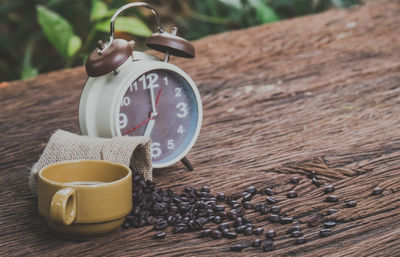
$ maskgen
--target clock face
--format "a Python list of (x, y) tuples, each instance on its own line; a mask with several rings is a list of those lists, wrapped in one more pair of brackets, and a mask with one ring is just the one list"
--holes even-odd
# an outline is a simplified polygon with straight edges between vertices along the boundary
[[(199, 114), (197, 98), (193, 89), (187, 80), (177, 73), (170, 70), (160, 69), (156, 69), (145, 73), (140, 76), (130, 84), (121, 102), (119, 117), (119, 127), (121, 135), (140, 136), (146, 135), (152, 138), (151, 153), (153, 164), (159, 164), (168, 162), (174, 159), (182, 153), (190, 144), (196, 132)], [(153, 111), (152, 97), (157, 114), (155, 117)]]

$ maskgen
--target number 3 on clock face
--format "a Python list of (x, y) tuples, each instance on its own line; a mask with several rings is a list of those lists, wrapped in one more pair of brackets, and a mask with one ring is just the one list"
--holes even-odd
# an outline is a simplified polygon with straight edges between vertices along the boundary
[[(121, 101), (119, 113), (119, 127), (121, 135), (140, 136), (147, 134), (152, 140), (151, 149), (150, 149), (154, 168), (169, 166), (183, 158), (193, 145), (198, 136), (201, 124), (202, 112), (202, 106), (200, 96), (194, 83), (185, 73), (166, 69), (157, 69), (146, 72), (137, 78), (131, 81)], [(153, 107), (152, 102), (152, 96), (157, 113), (155, 117), (152, 116)]]

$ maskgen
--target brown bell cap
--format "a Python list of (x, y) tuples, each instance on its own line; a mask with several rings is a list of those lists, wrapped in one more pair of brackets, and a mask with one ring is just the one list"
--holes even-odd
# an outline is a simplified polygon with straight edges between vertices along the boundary
[(114, 39), (111, 44), (103, 53), (99, 53), (99, 49), (97, 48), (92, 51), (87, 60), (85, 64), (86, 71), (89, 77), (96, 77), (104, 75), (109, 73), (116, 69), (124, 63), (132, 54), (133, 48), (131, 44), (127, 41), (123, 39)]
[(147, 38), (145, 45), (150, 48), (164, 53), (168, 52), (169, 54), (180, 57), (189, 58), (195, 58), (195, 50), (192, 44), (188, 41), (178, 36), (165, 32), (157, 32)]

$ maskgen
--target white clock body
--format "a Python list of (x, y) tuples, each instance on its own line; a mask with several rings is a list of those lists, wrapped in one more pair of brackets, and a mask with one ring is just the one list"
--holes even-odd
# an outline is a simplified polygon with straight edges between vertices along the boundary
[(183, 77), (193, 92), (195, 102), (194, 105), (197, 108), (195, 120), (192, 124), (191, 133), (185, 141), (185, 145), (177, 152), (172, 156), (164, 161), (158, 162), (153, 162), (153, 168), (161, 168), (169, 166), (179, 161), (190, 151), (198, 137), (200, 131), (202, 120), (202, 105), (201, 98), (196, 85), (192, 79), (183, 71), (175, 65), (164, 62), (154, 56), (141, 52), (133, 51), (134, 60), (130, 58), (118, 68), (117, 74), (112, 72), (102, 76), (96, 77), (89, 77), (85, 84), (81, 95), (79, 109), (79, 122), (82, 135), (87, 135), (91, 137), (100, 137), (109, 138), (119, 136), (123, 136), (121, 133), (119, 117), (121, 104), (125, 94), (132, 83), (145, 73), (155, 69), (173, 72)]

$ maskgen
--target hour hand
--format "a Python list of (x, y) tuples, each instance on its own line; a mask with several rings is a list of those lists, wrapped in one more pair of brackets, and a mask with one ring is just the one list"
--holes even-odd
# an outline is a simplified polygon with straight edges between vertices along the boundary
[(147, 126), (145, 130), (144, 136), (149, 137), (150, 137), (152, 131), (154, 126), (155, 122), (154, 118), (149, 121)]

